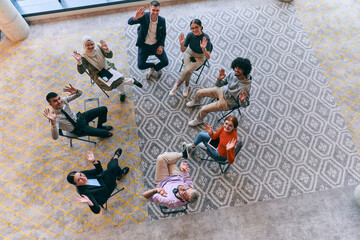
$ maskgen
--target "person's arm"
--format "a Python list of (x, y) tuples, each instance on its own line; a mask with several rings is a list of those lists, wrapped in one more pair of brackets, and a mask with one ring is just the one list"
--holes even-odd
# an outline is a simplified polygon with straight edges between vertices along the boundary
[(236, 138), (233, 138), (232, 140), (227, 143), (226, 148), (227, 159), (230, 164), (232, 164), (234, 162), (235, 156), (235, 147), (237, 142)]
[(228, 82), (229, 75), (227, 75), (226, 76), (225, 71), (224, 69), (220, 69), (218, 78), (216, 82), (215, 81), (215, 86), (217, 87), (221, 87), (229, 83)]
[(210, 59), (210, 53), (207, 49), (208, 41), (206, 37), (204, 36), (202, 40), (201, 42), (200, 40), (200, 46), (206, 58), (206, 59)]
[(76, 196), (75, 199), (78, 203), (83, 203), (88, 205), (93, 213), (97, 214), (100, 213), (100, 206), (97, 202), (95, 198), (91, 195), (88, 196), (83, 194), (80, 196)]
[(184, 45), (185, 43), (185, 38), (183, 33), (180, 33), (179, 38), (180, 48), (181, 52), (183, 52), (188, 48)]
[(190, 168), (189, 169), (189, 164), (185, 162), (181, 162), (180, 167), (183, 179), (183, 180), (185, 184), (186, 185), (192, 188), (194, 188), (194, 186), (189, 174)]
[(241, 107), (245, 108), (250, 105), (250, 101), (249, 98), (250, 100), (249, 93), (246, 91), (242, 91), (241, 93), (240, 91), (239, 98), (239, 103)]
[(151, 198), (154, 194), (158, 194), (164, 197), (167, 197), (167, 195), (166, 191), (162, 188), (156, 188), (148, 190), (143, 193), (143, 196), (147, 199)]
[(53, 139), (56, 140), (58, 139), (59, 135), (58, 131), (59, 127), (57, 122), (56, 119), (56, 115), (53, 109), (46, 108), (45, 110), (44, 108), (43, 114), (49, 121), (51, 124), (51, 134)]
[(98, 175), (103, 172), (103, 169), (101, 164), (100, 161), (96, 160), (94, 156), (92, 151), (88, 150), (87, 149), (85, 158), (94, 165), (95, 169), (94, 169), (83, 171), (83, 173), (85, 173), (89, 175)]
[(129, 19), (128, 22), (129, 25), (133, 25), (139, 23), (143, 20), (145, 8), (143, 7), (139, 8), (138, 8), (134, 16)]
[(112, 58), (113, 56), (113, 52), (109, 49), (107, 44), (104, 40), (100, 40), (101, 46), (98, 45), (98, 46), (100, 49), (104, 57), (108, 58)]
[(219, 130), (211, 135), (210, 134), (211, 139), (215, 139), (219, 138), (220, 135), (223, 129), (223, 125)]
[(69, 92), (70, 94), (71, 95), (64, 97), (66, 98), (63, 98), (64, 101), (68, 103), (81, 96), (82, 95), (82, 91), (78, 89), (77, 89), (70, 84), (68, 85), (70, 86), (64, 86), (66, 87), (62, 90), (65, 92)]
[(165, 46), (166, 32), (166, 22), (164, 18), (162, 18), (163, 20), (163, 25), (160, 27), (162, 27), (161, 30), (161, 35), (160, 44), (159, 42), (160, 46), (164, 47)]

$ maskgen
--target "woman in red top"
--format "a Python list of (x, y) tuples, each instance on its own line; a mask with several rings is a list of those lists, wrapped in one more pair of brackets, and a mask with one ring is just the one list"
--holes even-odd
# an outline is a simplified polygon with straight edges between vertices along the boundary
[[(193, 148), (202, 142), (213, 155), (216, 156), (217, 160), (228, 161), (231, 165), (234, 161), (235, 157), (235, 147), (237, 140), (237, 133), (236, 129), (238, 125), (238, 119), (232, 115), (225, 118), (224, 124), (218, 131), (214, 133), (213, 128), (206, 122), (205, 127), (206, 132), (199, 133), (195, 139), (193, 144), (188, 144), (188, 147)], [(214, 140), (219, 138), (219, 143), (217, 149), (213, 148), (209, 143), (210, 139)]]

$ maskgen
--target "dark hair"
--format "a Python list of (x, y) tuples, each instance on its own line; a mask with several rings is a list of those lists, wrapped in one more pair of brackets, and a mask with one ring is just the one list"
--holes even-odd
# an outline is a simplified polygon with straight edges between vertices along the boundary
[(67, 176), (67, 181), (71, 184), (75, 185), (74, 176), (77, 172), (78, 171), (74, 171), (70, 172)]
[(227, 121), (227, 120), (232, 122), (235, 130), (238, 126), (238, 119), (233, 115), (231, 115), (225, 118), (225, 121)]
[(58, 96), (58, 94), (54, 92), (51, 92), (47, 94), (46, 99), (50, 104), (50, 99)]
[(202, 31), (203, 29), (203, 28), (201, 20), (197, 19), (193, 19), (190, 23), (190, 27), (192, 23), (193, 24), (194, 23), (200, 26)]
[(160, 3), (157, 1), (155, 0), (150, 2), (150, 6), (154, 6), (155, 7), (160, 6)]
[(239, 58), (234, 59), (231, 64), (231, 68), (234, 69), (237, 67), (241, 69), (243, 72), (244, 76), (246, 76), (247, 77), (250, 73), (252, 69), (252, 67), (249, 59), (244, 59), (246, 58), (237, 57)]

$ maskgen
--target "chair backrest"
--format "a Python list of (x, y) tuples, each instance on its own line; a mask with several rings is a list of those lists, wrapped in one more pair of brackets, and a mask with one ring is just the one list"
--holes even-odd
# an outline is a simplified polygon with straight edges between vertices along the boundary
[[(63, 132), (60, 128), (59, 130), (59, 135), (65, 137), (72, 138), (76, 138), (80, 137), (76, 135), (69, 132), (67, 132), (65, 131)], [(63, 133), (65, 132), (66, 133), (65, 134)]]
[(243, 142), (242, 141), (238, 141), (235, 147), (235, 155), (236, 157), (238, 153), (239, 153), (243, 146)]

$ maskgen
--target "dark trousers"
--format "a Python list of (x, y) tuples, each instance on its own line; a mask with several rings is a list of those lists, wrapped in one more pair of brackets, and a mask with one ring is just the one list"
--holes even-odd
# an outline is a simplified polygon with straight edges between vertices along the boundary
[[(107, 111), (108, 113), (107, 107), (103, 106), (97, 108), (91, 109), (82, 113), (81, 116), (83, 122), (84, 122), (82, 126), (81, 127), (80, 134), (76, 134), (76, 135), (89, 136), (103, 137), (102, 138), (108, 137), (109, 133), (107, 130), (99, 128), (104, 123), (107, 121)], [(90, 121), (95, 120), (93, 119), (98, 118), (97, 128), (92, 127), (88, 125)], [(78, 120), (79, 122), (79, 117)]]
[(118, 159), (116, 158), (112, 158), (107, 165), (107, 169), (102, 173), (103, 179), (107, 189), (110, 194), (111, 196), (111, 194), (116, 187), (117, 186), (116, 179), (117, 177), (121, 177), (123, 175), (123, 171), (122, 170), (118, 164)]
[[(157, 55), (156, 52), (158, 46), (144, 44), (143, 46), (139, 47), (138, 48), (138, 68), (142, 70), (154, 67), (155, 70), (158, 71), (164, 67), (168, 66), (168, 59), (166, 54), (165, 49), (163, 49), (163, 53), (161, 55)], [(148, 64), (147, 60), (150, 55), (155, 55), (160, 61), (160, 62), (156, 64), (152, 62)]]

